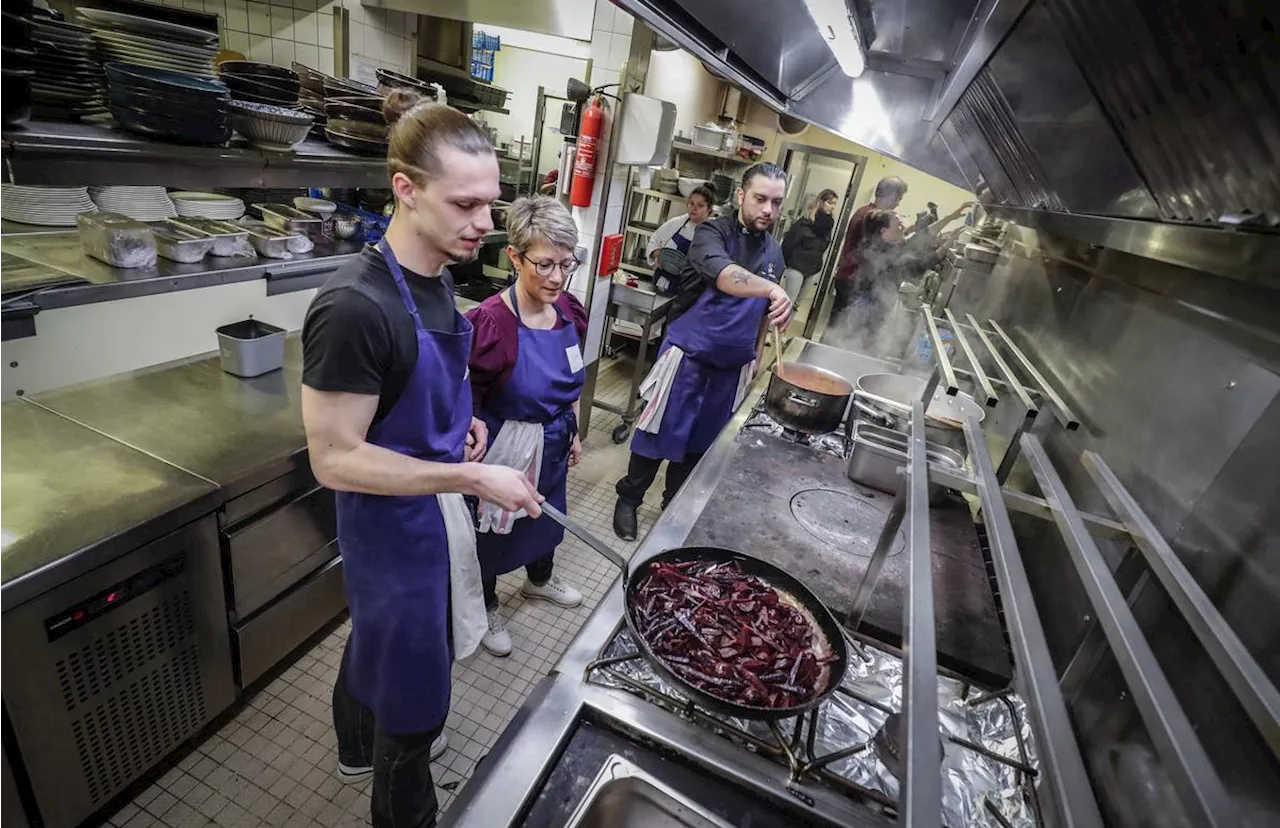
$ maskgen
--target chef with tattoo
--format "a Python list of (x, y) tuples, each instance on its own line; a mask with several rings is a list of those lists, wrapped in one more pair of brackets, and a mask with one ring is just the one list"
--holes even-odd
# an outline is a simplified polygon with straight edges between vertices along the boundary
[(779, 282), (785, 267), (780, 246), (769, 233), (781, 209), (787, 186), (786, 173), (774, 164), (762, 163), (748, 168), (737, 191), (738, 212), (699, 224), (687, 254), (692, 265), (703, 277), (705, 287), (690, 309), (670, 325), (658, 359), (640, 389), (646, 405), (636, 423), (627, 475), (616, 484), (618, 496), (613, 519), (615, 533), (626, 541), (637, 537), (637, 509), (665, 459), (668, 463), (662, 506), (667, 505), (731, 417), (751, 380), (765, 322), (784, 330), (793, 312), (790, 298)]

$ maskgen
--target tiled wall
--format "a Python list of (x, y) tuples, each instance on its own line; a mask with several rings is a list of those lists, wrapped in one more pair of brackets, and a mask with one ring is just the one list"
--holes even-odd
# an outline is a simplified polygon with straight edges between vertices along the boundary
[(416, 44), (417, 15), (365, 7), (355, 0), (162, 0), (163, 5), (177, 6), (219, 15), (222, 47), (243, 53), (251, 59), (287, 66), (294, 60), (330, 74), (335, 70), (334, 39), (334, 10), (345, 5), (349, 14), (349, 48), (353, 75), (359, 65), (366, 67), (380, 66), (407, 72), (412, 65)]
[[(591, 86), (599, 86), (619, 83), (620, 70), (627, 59), (630, 50), (633, 19), (629, 13), (616, 7), (608, 0), (597, 0), (591, 45), (592, 67)], [(580, 235), (580, 244), (588, 248), (588, 261), (593, 263), (598, 242), (595, 231), (600, 210), (606, 210), (603, 235), (620, 232), (623, 218), (623, 207), (630, 168), (615, 167), (615, 181), (609, 195), (608, 204), (602, 204), (603, 169), (598, 167), (591, 207), (572, 208)], [(609, 128), (601, 136), (600, 147), (607, 147), (609, 142)], [(579, 280), (575, 287), (585, 292), (585, 281)], [(612, 116), (606, 123), (611, 126)]]
[(356, 0), (343, 0), (349, 13), (349, 43), (351, 58), (350, 76), (373, 82), (374, 78), (368, 75), (374, 65), (409, 74), (415, 74), (417, 14), (365, 7)]

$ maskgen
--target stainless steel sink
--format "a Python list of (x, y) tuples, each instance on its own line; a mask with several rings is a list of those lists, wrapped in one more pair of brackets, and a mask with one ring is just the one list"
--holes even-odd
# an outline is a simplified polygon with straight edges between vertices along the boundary
[(717, 818), (695, 803), (625, 759), (615, 754), (609, 757), (567, 824), (567, 828), (733, 828), (729, 824)]

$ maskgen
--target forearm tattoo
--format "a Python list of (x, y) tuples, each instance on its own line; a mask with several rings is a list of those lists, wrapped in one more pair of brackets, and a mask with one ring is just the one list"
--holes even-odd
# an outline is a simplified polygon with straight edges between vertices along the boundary
[(734, 283), (740, 285), (746, 285), (750, 280), (753, 274), (739, 266), (734, 266), (730, 272), (730, 276)]

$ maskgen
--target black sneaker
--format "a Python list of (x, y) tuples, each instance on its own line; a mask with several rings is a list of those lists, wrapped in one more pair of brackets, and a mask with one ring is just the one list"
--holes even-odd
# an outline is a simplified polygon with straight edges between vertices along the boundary
[(624, 541), (634, 541), (637, 536), (637, 516), (635, 507), (618, 500), (615, 504), (613, 519), (613, 528), (617, 536)]

